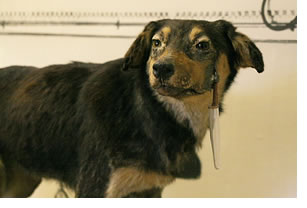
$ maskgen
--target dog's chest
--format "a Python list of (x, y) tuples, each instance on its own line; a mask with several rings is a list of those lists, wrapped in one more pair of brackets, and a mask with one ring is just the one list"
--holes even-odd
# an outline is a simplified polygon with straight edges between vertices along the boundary
[(197, 146), (201, 146), (201, 144), (208, 128), (209, 106), (210, 104), (207, 99), (200, 98), (196, 99), (185, 99), (182, 101), (171, 97), (159, 96), (159, 100), (163, 103), (166, 109), (173, 114), (178, 122), (185, 125), (188, 123), (189, 128), (191, 128), (194, 134), (197, 139)]
[(187, 118), (190, 124), (190, 127), (193, 131), (195, 136), (196, 136), (198, 143), (197, 145), (200, 146), (208, 128), (208, 112), (206, 108), (206, 110), (197, 108), (198, 107), (192, 108), (189, 106), (184, 107), (186, 108)]

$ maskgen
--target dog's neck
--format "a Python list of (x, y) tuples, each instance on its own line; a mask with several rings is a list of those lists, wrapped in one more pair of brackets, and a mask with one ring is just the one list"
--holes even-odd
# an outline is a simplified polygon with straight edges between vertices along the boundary
[[(193, 96), (188, 96), (181, 99), (180, 100), (172, 97), (167, 96), (163, 96), (157, 93), (155, 93), (158, 100), (163, 104), (167, 111), (173, 114), (177, 121), (183, 125), (186, 125), (186, 121), (188, 121), (188, 127), (191, 128), (194, 134), (197, 139), (197, 147), (201, 147), (202, 142), (209, 126), (209, 107), (211, 106), (213, 99), (213, 95), (212, 91), (207, 91), (201, 95)], [(223, 54), (221, 54), (217, 61), (216, 66), (217, 73), (219, 78), (217, 89), (218, 99), (221, 101), (223, 98), (223, 94), (227, 78), (229, 76), (230, 72), (227, 56)]]
[[(187, 97), (180, 100), (172, 97), (156, 94), (158, 100), (163, 104), (167, 111), (173, 114), (177, 121), (183, 125), (187, 126), (187, 127), (191, 128), (194, 134), (197, 139), (197, 147), (201, 147), (202, 142), (204, 138), (208, 128), (209, 107), (211, 104), (212, 97), (211, 92), (207, 92), (201, 95), (191, 97)], [(187, 123), (188, 120), (188, 125)]]

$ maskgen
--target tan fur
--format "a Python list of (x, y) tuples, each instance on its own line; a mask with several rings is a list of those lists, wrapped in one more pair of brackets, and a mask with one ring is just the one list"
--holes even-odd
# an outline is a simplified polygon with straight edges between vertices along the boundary
[(161, 31), (163, 35), (164, 40), (166, 41), (168, 38), (171, 32), (171, 28), (167, 26), (165, 28), (164, 26), (161, 30)]
[(198, 38), (198, 42), (205, 41), (210, 41), (209, 37), (204, 35)]
[(171, 28), (169, 26), (165, 26), (167, 27), (164, 27), (155, 34), (152, 38), (152, 39), (156, 39), (160, 40), (163, 44), (167, 44), (166, 43), (169, 38), (169, 36), (171, 32)]
[(141, 170), (139, 170), (133, 167), (126, 167), (117, 169), (112, 173), (108, 187), (106, 197), (111, 198), (128, 196), (127, 195), (134, 192), (138, 192), (146, 190), (157, 187), (162, 188), (174, 181), (174, 178), (170, 176), (167, 176), (153, 172), (148, 172)]
[[(182, 52), (172, 48), (166, 48), (164, 52), (158, 58), (161, 60), (170, 58), (174, 60), (175, 74), (167, 82), (172, 86), (186, 89), (191, 87), (202, 92), (200, 95), (186, 96), (182, 98), (176, 98), (168, 96), (164, 96), (156, 93), (157, 98), (162, 102), (167, 110), (174, 113), (177, 120), (182, 123), (187, 119), (198, 141), (196, 146), (200, 147), (208, 127), (208, 109), (212, 102), (212, 91), (201, 91), (203, 88), (202, 84), (205, 78), (204, 71), (203, 69), (213, 62), (211, 59), (203, 62), (197, 62), (190, 59)], [(218, 85), (220, 97), (222, 95), (227, 77), (230, 71), (229, 68), (226, 55), (222, 54), (217, 61), (217, 69), (220, 77), (220, 81)], [(156, 60), (155, 60), (150, 57), (147, 63), (149, 78), (151, 86), (155, 87), (159, 82), (154, 76), (152, 72), (152, 67)], [(194, 40), (196, 35), (203, 31), (200, 28), (196, 27), (191, 30), (189, 38)], [(199, 37), (198, 41), (210, 41), (207, 36), (204, 35)]]
[[(165, 47), (168, 39), (171, 32), (171, 28), (168, 26), (164, 27), (160, 30), (160, 31), (155, 34), (154, 34), (152, 39), (156, 39), (160, 40), (162, 45), (160, 50), (163, 50)], [(147, 62), (147, 66), (149, 66), (147, 70), (147, 72), (149, 76), (149, 81), (152, 87), (155, 83), (155, 76), (154, 78), (152, 70), (152, 66), (154, 63), (156, 61), (150, 58), (149, 59)], [(167, 54), (167, 52), (165, 52), (161, 55), (163, 55)]]
[(156, 79), (153, 74), (153, 66), (152, 68), (153, 64), (154, 64), (152, 59), (149, 59), (147, 63), (147, 73), (149, 77), (149, 82), (151, 86), (154, 86), (156, 82)]
[(223, 95), (223, 93), (225, 86), (228, 75), (229, 77), (230, 72), (230, 68), (228, 62), (227, 56), (225, 54), (221, 54), (218, 59), (216, 67), (217, 72), (219, 77), (218, 88), (219, 99), (221, 99)]
[[(159, 95), (157, 94), (158, 99), (164, 104), (167, 110), (173, 112), (176, 118), (181, 124), (184, 120), (188, 120), (193, 131), (198, 141), (196, 146), (201, 147), (202, 142), (207, 130), (209, 124), (208, 121), (208, 110), (212, 103), (212, 98), (213, 96), (212, 91), (207, 91), (200, 95), (189, 96), (178, 99), (172, 97)], [(225, 54), (221, 54), (217, 61), (216, 68), (219, 76), (218, 91), (219, 95), (219, 99), (221, 99), (224, 91), (226, 81), (229, 74), (230, 70), (228, 63), (227, 57)]]
[(190, 33), (189, 36), (190, 41), (193, 41), (194, 40), (196, 35), (197, 35), (201, 32), (203, 32), (203, 30), (199, 27), (197, 26), (193, 28)]
[[(170, 59), (174, 59), (175, 74), (167, 81), (171, 86), (186, 89), (193, 87), (195, 90), (202, 91), (205, 77), (203, 73), (205, 73), (203, 69), (207, 67), (208, 65), (212, 63), (212, 60), (201, 62), (196, 62), (190, 59), (182, 52), (167, 48), (163, 53), (163, 54), (159, 56), (159, 60)], [(147, 72), (149, 76), (150, 85), (154, 87), (160, 82), (154, 77), (152, 69), (153, 65), (156, 61), (155, 59), (149, 58), (147, 65)]]

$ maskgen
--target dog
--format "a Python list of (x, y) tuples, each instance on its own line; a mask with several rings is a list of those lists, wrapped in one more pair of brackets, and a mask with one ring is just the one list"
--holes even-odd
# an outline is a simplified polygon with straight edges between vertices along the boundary
[(240, 68), (253, 67), (260, 73), (264, 71), (263, 57), (256, 45), (245, 35), (237, 31), (231, 23), (224, 20), (211, 22), (200, 20), (175, 20), (167, 19), (150, 22), (137, 37), (123, 58), (100, 64), (76, 62), (62, 65), (53, 65), (41, 68), (22, 66), (12, 66), (0, 69), (0, 196), (5, 197), (29, 197), (44, 178), (56, 179), (75, 191), (77, 197), (161, 197), (162, 190), (177, 178), (190, 179), (200, 178), (201, 172), (201, 162), (196, 154), (208, 129), (208, 110), (212, 101), (212, 86), (217, 80), (217, 91), (221, 101), (234, 80)]

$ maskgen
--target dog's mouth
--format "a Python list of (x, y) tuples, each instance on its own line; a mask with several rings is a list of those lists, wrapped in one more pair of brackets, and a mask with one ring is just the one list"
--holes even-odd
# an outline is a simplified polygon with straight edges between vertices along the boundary
[(159, 82), (157, 85), (153, 86), (153, 87), (159, 94), (164, 96), (179, 97), (190, 96), (194, 95), (198, 95), (202, 94), (207, 90), (200, 89), (196, 89), (192, 87), (190, 88), (186, 88), (176, 87), (166, 83)]

